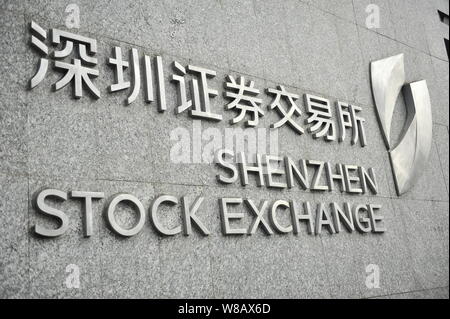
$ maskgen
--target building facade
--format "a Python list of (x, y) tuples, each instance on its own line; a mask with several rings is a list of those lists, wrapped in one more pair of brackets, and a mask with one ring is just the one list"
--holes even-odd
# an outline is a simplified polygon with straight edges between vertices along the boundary
[[(0, 187), (1, 191), (0, 298), (449, 298), (449, 128), (448, 1), (384, 0), (301, 1), (223, 0), (181, 1), (1, 1)], [(402, 54), (405, 83), (424, 80), (429, 94), (432, 136), (424, 165), (420, 167), (418, 180), (400, 196), (381, 121), (370, 63)], [(410, 100), (399, 94), (386, 135), (394, 146), (407, 136)]]

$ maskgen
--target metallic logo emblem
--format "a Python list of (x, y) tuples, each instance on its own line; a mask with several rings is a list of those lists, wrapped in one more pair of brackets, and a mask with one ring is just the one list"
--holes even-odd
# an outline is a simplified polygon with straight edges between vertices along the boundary
[[(371, 63), (371, 74), (372, 90), (379, 121), (382, 128), (383, 137), (389, 153), (398, 197), (402, 195), (412, 187), (421, 175), (428, 160), (431, 148), (432, 132), (432, 120), (430, 99), (427, 85), (425, 80), (405, 84), (404, 56), (401, 54), (380, 60)], [(407, 112), (407, 119), (401, 134), (399, 143), (395, 146), (391, 144), (390, 135), (391, 123), (396, 101), (402, 88)]]

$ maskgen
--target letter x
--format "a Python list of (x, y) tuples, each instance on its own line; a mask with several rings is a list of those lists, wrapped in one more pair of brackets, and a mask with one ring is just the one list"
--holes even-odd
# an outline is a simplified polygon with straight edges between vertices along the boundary
[(249, 229), (249, 234), (255, 234), (259, 224), (261, 223), (266, 234), (270, 235), (274, 234), (267, 222), (263, 219), (263, 214), (267, 207), (268, 201), (266, 200), (262, 201), (262, 203), (259, 208), (255, 206), (255, 205), (250, 199), (246, 200), (245, 201), (250, 208), (250, 211), (255, 215), (255, 219), (254, 219), (252, 224)]

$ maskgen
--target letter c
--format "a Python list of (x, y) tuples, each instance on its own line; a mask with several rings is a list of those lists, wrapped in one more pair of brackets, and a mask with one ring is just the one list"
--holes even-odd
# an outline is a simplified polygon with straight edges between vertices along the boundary
[(151, 209), (151, 213), (150, 215), (151, 221), (157, 232), (165, 236), (173, 236), (180, 233), (182, 230), (181, 225), (178, 226), (171, 229), (169, 229), (162, 225), (158, 219), (156, 215), (159, 207), (161, 204), (165, 202), (174, 205), (178, 204), (178, 200), (176, 197), (168, 195), (162, 195), (158, 197), (157, 197), (152, 204)]

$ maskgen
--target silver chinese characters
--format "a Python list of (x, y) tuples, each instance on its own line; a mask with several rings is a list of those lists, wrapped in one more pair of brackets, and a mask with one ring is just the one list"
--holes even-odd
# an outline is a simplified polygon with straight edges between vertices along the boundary
[[(223, 97), (227, 100), (223, 110), (235, 114), (230, 120), (231, 125), (241, 124), (246, 127), (257, 127), (260, 123), (261, 118), (265, 116), (264, 108), (277, 114), (279, 120), (270, 124), (270, 129), (290, 129), (299, 136), (307, 132), (315, 139), (322, 139), (327, 142), (336, 141), (343, 143), (349, 135), (350, 145), (360, 144), (362, 148), (368, 144), (364, 128), (365, 119), (361, 115), (363, 110), (360, 106), (340, 101), (335, 102), (335, 109), (330, 99), (310, 94), (303, 94), (303, 106), (299, 103), (301, 95), (289, 91), (281, 84), (273, 88), (259, 89), (254, 80), (246, 80), (244, 76), (234, 76), (229, 74), (225, 77)], [(32, 20), (30, 25), (31, 43), (40, 56), (37, 71), (30, 80), (30, 88), (33, 89), (43, 81), (49, 69), (49, 61), (52, 61), (55, 69), (65, 73), (54, 85), (56, 91), (70, 84), (72, 85), (75, 99), (81, 98), (85, 89), (95, 98), (100, 98), (100, 92), (92, 80), (100, 75), (97, 66), (98, 60), (95, 56), (97, 52), (97, 40), (56, 29), (48, 32)], [(110, 93), (127, 91), (125, 105), (129, 105), (136, 101), (142, 89), (144, 103), (156, 103), (158, 112), (165, 112), (168, 108), (166, 100), (166, 90), (163, 60), (161, 56), (152, 57), (134, 48), (127, 50), (128, 54), (119, 46), (114, 46), (106, 61), (113, 71), (115, 80), (107, 87)], [(186, 114), (191, 118), (208, 121), (219, 122), (223, 120), (223, 114), (212, 106), (212, 100), (220, 95), (214, 84), (218, 72), (200, 66), (189, 64), (185, 66), (176, 61), (172, 61), (172, 72), (168, 77), (177, 95), (177, 105), (173, 106), (175, 115)], [(47, 43), (50, 34), (52, 46), (62, 45), (62, 49), (51, 51)], [(272, 98), (268, 105), (264, 107), (262, 97), (264, 93)]]

